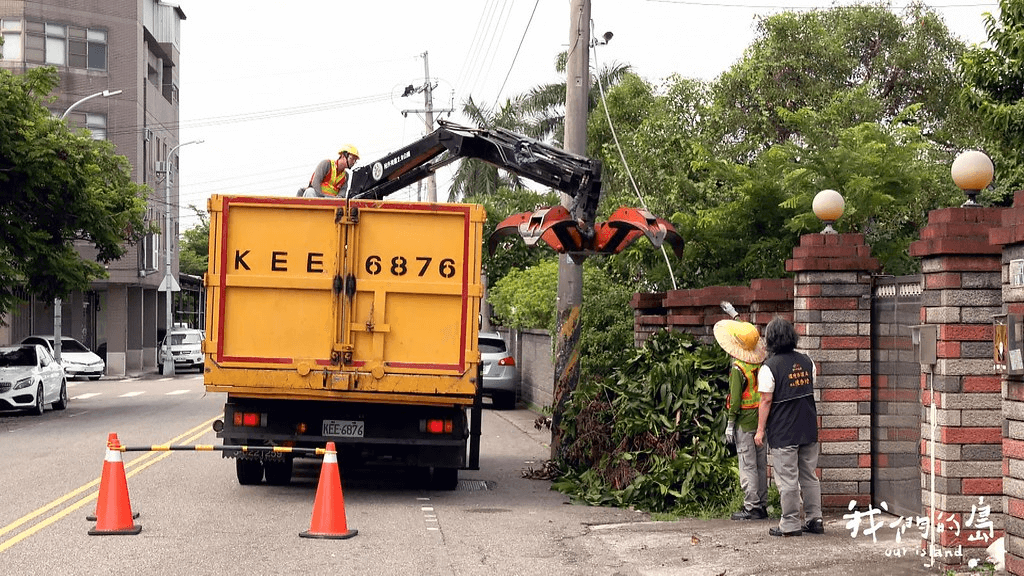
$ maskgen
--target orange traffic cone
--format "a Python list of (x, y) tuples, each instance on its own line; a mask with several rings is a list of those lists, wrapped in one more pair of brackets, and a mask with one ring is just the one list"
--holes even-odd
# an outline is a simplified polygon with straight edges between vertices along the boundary
[[(119, 446), (119, 441), (116, 433), (109, 433), (108, 435), (107, 446), (113, 446), (116, 441)], [(97, 514), (95, 511), (93, 514), (86, 517), (86, 520), (94, 522), (97, 520)], [(138, 512), (134, 512), (132, 517), (133, 519), (138, 518), (140, 514)]]
[(111, 434), (108, 438), (108, 445), (104, 462), (96, 511), (97, 523), (95, 527), (87, 533), (91, 535), (139, 534), (143, 527), (134, 524), (129, 498), (125, 472), (120, 450), (120, 443), (115, 434)]
[(313, 512), (310, 531), (299, 533), (300, 537), (310, 538), (343, 539), (351, 538), (357, 534), (358, 530), (348, 530), (345, 516), (344, 501), (342, 492), (336, 448), (334, 442), (328, 442), (321, 471)]

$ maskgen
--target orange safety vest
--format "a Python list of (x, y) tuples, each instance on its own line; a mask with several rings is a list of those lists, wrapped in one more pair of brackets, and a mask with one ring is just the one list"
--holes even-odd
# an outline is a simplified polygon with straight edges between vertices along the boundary
[(347, 176), (346, 171), (337, 171), (337, 161), (331, 161), (331, 169), (329, 173), (325, 174), (324, 178), (320, 184), (321, 192), (326, 195), (333, 196), (337, 196), (345, 183)]
[[(746, 379), (747, 383), (742, 392), (741, 397), (741, 410), (751, 409), (758, 408), (760, 401), (760, 394), (757, 388), (756, 370), (759, 366), (740, 361), (733, 359), (732, 366), (740, 370)], [(731, 406), (731, 393), (727, 397), (727, 406)]]

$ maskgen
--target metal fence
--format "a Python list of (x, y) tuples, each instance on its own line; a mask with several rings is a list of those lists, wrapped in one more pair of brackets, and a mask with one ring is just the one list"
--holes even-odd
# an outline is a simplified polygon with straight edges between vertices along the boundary
[(872, 385), (871, 406), (872, 492), (873, 503), (878, 506), (885, 501), (890, 512), (911, 516), (921, 513), (921, 462), (920, 458), (921, 420), (921, 368), (915, 357), (910, 326), (920, 324), (922, 277), (918, 276), (876, 277), (873, 284), (871, 314), (871, 367)]

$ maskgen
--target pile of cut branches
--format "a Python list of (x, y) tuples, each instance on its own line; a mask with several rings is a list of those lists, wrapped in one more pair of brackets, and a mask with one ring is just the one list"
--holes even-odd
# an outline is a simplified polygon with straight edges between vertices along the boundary
[(734, 460), (723, 441), (729, 358), (718, 346), (704, 346), (687, 334), (663, 331), (651, 336), (643, 348), (610, 379), (581, 382), (568, 404), (562, 423), (564, 444), (560, 466), (562, 472), (554, 488), (592, 505), (609, 505), (685, 515), (717, 515), (729, 509), (739, 489)]

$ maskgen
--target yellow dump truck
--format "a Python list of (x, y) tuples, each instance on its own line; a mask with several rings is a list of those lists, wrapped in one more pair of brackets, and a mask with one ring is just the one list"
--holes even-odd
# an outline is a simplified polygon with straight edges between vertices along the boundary
[[(336, 200), (214, 196), (209, 201), (211, 229), (205, 383), (208, 391), (228, 393), (222, 436), (231, 445), (312, 446), (334, 441), (342, 454), (358, 460), (385, 459), (435, 470), (436, 482), (447, 485), (467, 463), (466, 445), (471, 433), (465, 410), (478, 403), (477, 388), (481, 237), (485, 215), (481, 206), (465, 204), (420, 204), (354, 201), (340, 207)], [(265, 472), (269, 483), (286, 483), (292, 474), (288, 456), (251, 458), (239, 452), (236, 473), (241, 484), (259, 482)]]
[[(600, 163), (511, 133), (446, 125), (413, 144), (352, 172), (344, 197), (312, 198), (214, 195), (209, 201), (210, 226), (206, 337), (204, 344), (206, 390), (227, 395), (223, 418), (214, 427), (224, 444), (223, 455), (236, 458), (237, 479), (243, 484), (290, 482), (293, 458), (333, 440), (341, 462), (407, 466), (429, 472), (434, 487), (454, 490), (460, 469), (478, 469), (481, 408), (478, 341), (484, 209), (474, 204), (384, 201), (385, 196), (429, 175), (440, 165), (460, 157), (478, 158), (572, 195), (577, 205), (559, 221), (554, 212), (532, 224), (532, 240), (560, 246), (559, 236), (578, 249), (588, 230), (578, 227), (579, 214), (594, 214), (600, 189)], [(529, 238), (532, 223), (527, 219), (514, 227)], [(619, 224), (649, 234), (646, 223)]]

